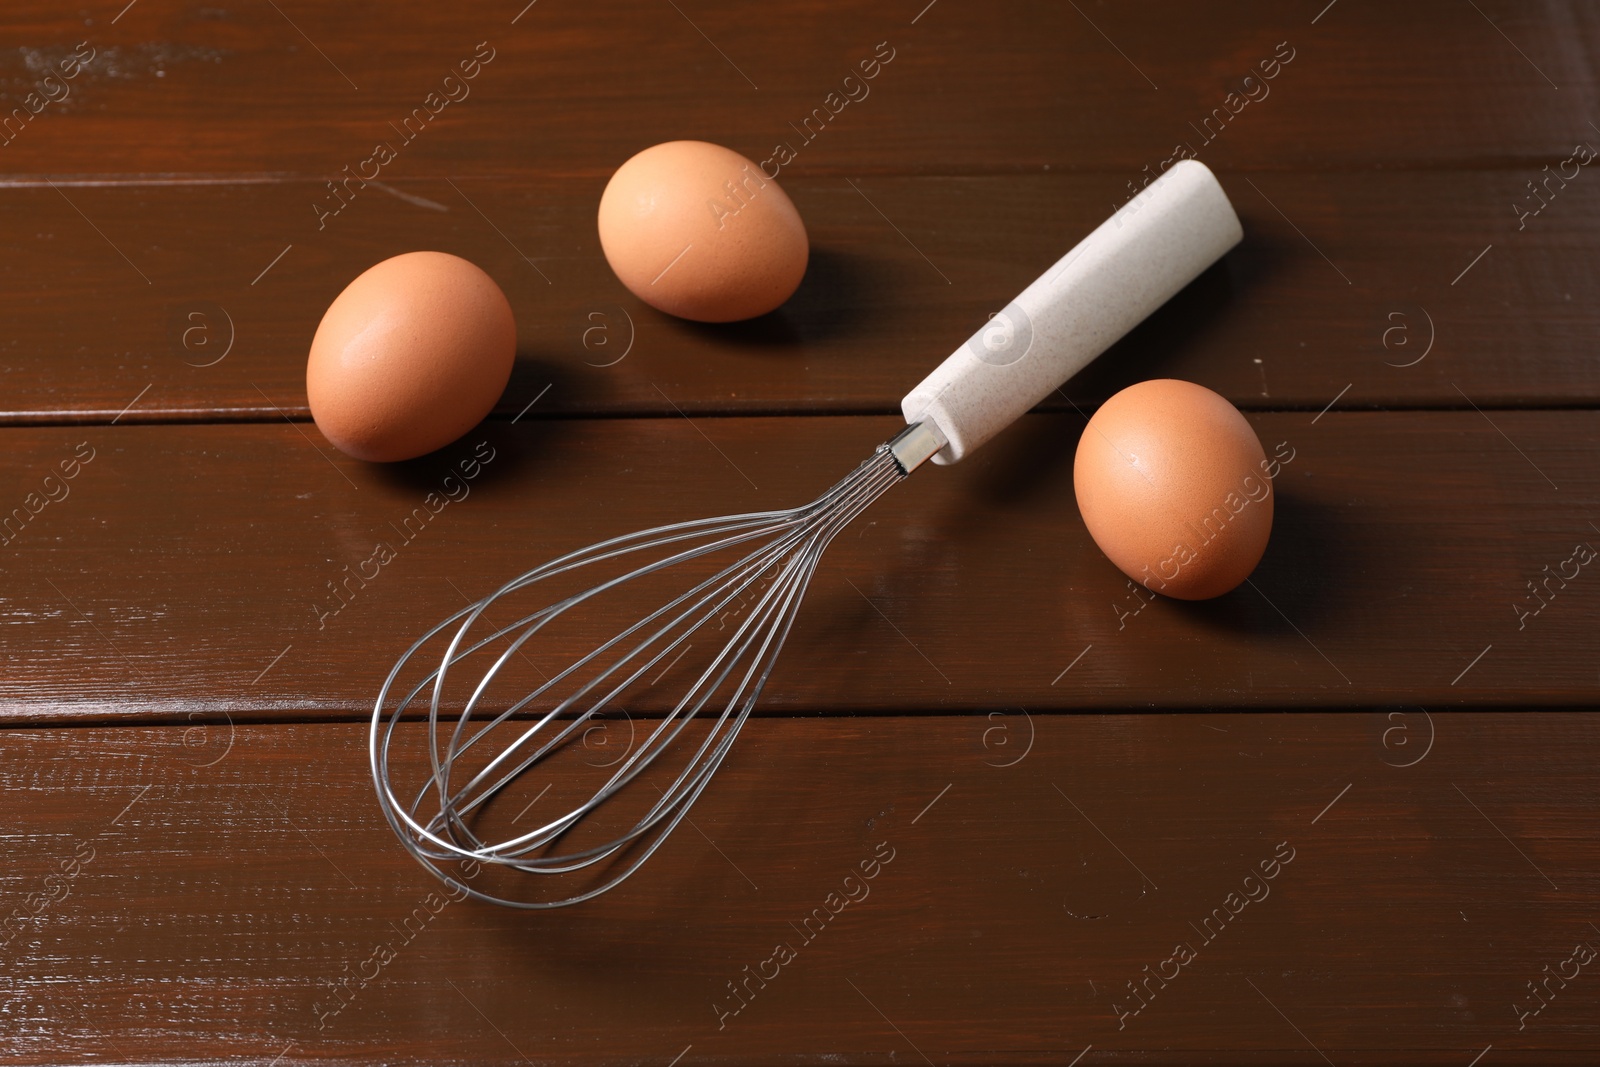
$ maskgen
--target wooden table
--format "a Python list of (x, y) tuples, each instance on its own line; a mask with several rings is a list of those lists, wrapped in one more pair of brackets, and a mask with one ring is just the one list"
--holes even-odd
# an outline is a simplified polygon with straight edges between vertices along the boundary
[[(5, 12), (0, 463), (4, 532), (0, 1058), (9, 1063), (854, 1063), (1579, 1064), (1600, 1060), (1599, 575), (1570, 561), (1600, 545), (1600, 315), (1597, 55), (1600, 14), (1576, 0), (1057, 3), (518, 0), (480, 4), (28, 0)], [(930, 469), (893, 492), (831, 549), (758, 715), (685, 826), (633, 881), (586, 906), (540, 914), (444, 900), (383, 824), (367, 773), (366, 715), (386, 668), (414, 634), (536, 561), (637, 526), (808, 500), (895, 430), (901, 393), (1183, 146), (1216, 170), (1244, 220), (1245, 243), (1009, 433), (956, 469)], [(1071, 457), (1086, 414), (1114, 390), (1151, 376), (1195, 379), (1240, 405), (1268, 447), (1289, 446), (1272, 543), (1251, 585), (1204, 605), (1140, 598), (1092, 545), (1072, 501)], [(425, 247), (470, 257), (500, 281), (519, 318), (519, 366), (495, 416), (458, 446), (385, 468), (341, 457), (308, 421), (303, 358), (321, 311), (350, 278), (381, 258)], [(760, 160), (785, 141), (797, 154), (779, 178), (807, 222), (814, 255), (805, 284), (779, 313), (745, 325), (701, 327), (652, 312), (614, 280), (595, 240), (594, 207), (610, 170), (648, 143), (682, 137), (716, 140)], [(481, 440), (497, 460), (348, 603), (330, 589)], [(474, 53), (493, 57), (373, 182), (329, 188)], [(876, 867), (863, 900), (839, 901), (862, 862)], [(891, 54), (870, 82), (844, 82), (874, 52)]]

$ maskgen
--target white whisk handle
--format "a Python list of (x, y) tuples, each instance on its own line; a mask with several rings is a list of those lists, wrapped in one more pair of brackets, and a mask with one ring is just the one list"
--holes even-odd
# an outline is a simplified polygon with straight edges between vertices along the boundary
[(1196, 160), (1182, 160), (1125, 204), (994, 316), (901, 401), (907, 423), (934, 423), (948, 442), (933, 458), (940, 465), (957, 462), (1038, 403), (1160, 306), (1241, 240), (1242, 229), (1232, 206), (1211, 170)]

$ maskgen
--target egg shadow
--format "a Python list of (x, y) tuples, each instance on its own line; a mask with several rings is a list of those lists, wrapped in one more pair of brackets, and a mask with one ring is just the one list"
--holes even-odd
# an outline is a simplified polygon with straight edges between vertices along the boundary
[(709, 323), (683, 319), (661, 312), (659, 317), (666, 323), (700, 343), (707, 343), (721, 350), (742, 353), (782, 353), (801, 348), (805, 338), (788, 313), (788, 306), (784, 305), (770, 312), (750, 319), (724, 323)]
[(1288, 622), (1302, 631), (1326, 625), (1336, 600), (1333, 591), (1347, 585), (1355, 555), (1348, 551), (1348, 538), (1334, 509), (1279, 488), (1275, 488), (1273, 527), (1265, 553), (1246, 583), (1219, 597), (1198, 601), (1164, 598), (1171, 609), (1199, 623), (1257, 637), (1284, 633)]
[(528, 405), (561, 388), (569, 377), (548, 362), (526, 358), (519, 353), (509, 382), (493, 413), (453, 442), (421, 457), (373, 466), (376, 479), (411, 494), (461, 492), (456, 486), (463, 481), (472, 482), (471, 490), (516, 487), (537, 474), (533, 467), (556, 451), (549, 443), (555, 435), (565, 433), (568, 420), (543, 417)]
[(519, 349), (516, 355), (508, 382), (490, 417), (497, 418), (515, 419), (526, 410), (528, 419), (555, 406), (553, 399), (567, 396), (572, 393), (573, 378), (567, 369), (551, 360), (533, 356)]
[(725, 323), (708, 323), (682, 319), (662, 313), (661, 318), (696, 339), (745, 354), (785, 353), (805, 347), (808, 342), (853, 332), (867, 319), (875, 292), (864, 263), (832, 250), (814, 247), (801, 285), (783, 305), (768, 313), (750, 319)]
[(886, 301), (895, 287), (882, 272), (874, 275), (871, 262), (832, 249), (813, 247), (806, 273), (798, 289), (784, 305), (785, 310), (804, 325), (803, 331), (807, 336), (820, 339), (844, 335), (857, 331), (874, 311)]

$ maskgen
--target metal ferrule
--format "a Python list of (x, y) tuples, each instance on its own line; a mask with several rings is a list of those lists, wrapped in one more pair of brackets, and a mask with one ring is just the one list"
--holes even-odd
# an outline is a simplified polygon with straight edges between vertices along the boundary
[(907, 475), (931, 458), (949, 442), (934, 422), (927, 421), (910, 424), (886, 444), (902, 473)]

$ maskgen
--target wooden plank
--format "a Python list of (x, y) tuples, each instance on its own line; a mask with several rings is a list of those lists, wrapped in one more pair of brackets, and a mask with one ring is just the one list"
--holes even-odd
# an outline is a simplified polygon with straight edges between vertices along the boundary
[[(690, 818), (632, 882), (582, 907), (536, 914), (444, 899), (388, 833), (370, 793), (362, 725), (232, 725), (219, 713), (184, 727), (0, 730), (8, 861), (0, 875), (7, 936), (0, 1061), (106, 1059), (174, 1062), (623, 1063), (1070, 1063), (1247, 1063), (1466, 1064), (1492, 1045), (1494, 1063), (1584, 1063), (1600, 1054), (1600, 986), (1586, 968), (1535, 1005), (1526, 983), (1564, 969), (1575, 944), (1600, 942), (1585, 913), (1600, 888), (1600, 789), (1592, 772), (1600, 737), (1594, 717), (1541, 713), (1420, 713), (951, 716), (768, 719), (752, 725)], [(1172, 977), (1152, 980), (1143, 1007), (1128, 993), (1150, 967)], [(747, 966), (770, 976), (733, 998)], [(1186, 965), (1168, 964), (1177, 942), (1194, 949)], [(847, 891), (862, 898), (817, 921)], [(795, 958), (762, 968), (785, 943)], [(862, 881), (860, 862), (890, 856)]]
[[(745, 325), (709, 326), (676, 321), (640, 303), (618, 283), (599, 252), (593, 221), (600, 183), (594, 180), (407, 182), (390, 193), (370, 187), (319, 234), (311, 208), (317, 184), (5, 189), (4, 203), (33, 222), (0, 242), (0, 311), (10, 324), (3, 348), (9, 366), (0, 417), (10, 422), (305, 418), (304, 356), (324, 308), (352, 277), (381, 258), (422, 247), (456, 252), (483, 265), (504, 287), (519, 318), (519, 367), (498, 410), (502, 416), (558, 414), (892, 412), (915, 383), (1112, 209), (1121, 177), (1105, 174), (960, 178), (798, 179), (787, 186), (809, 222), (815, 258), (799, 293), (778, 313)], [(1600, 326), (1600, 284), (1590, 251), (1600, 242), (1600, 183), (1581, 174), (1538, 215), (1519, 220), (1511, 205), (1537, 170), (1467, 173), (1222, 174), (1246, 226), (1247, 241), (1045, 405), (1087, 408), (1130, 382), (1163, 375), (1200, 381), (1245, 407), (1319, 410), (1338, 394), (1343, 407), (1595, 404), (1600, 389), (1590, 344)]]
[[(164, 9), (148, 3), (87, 19), (44, 2), (19, 5), (8, 21), (16, 47), (0, 66), (10, 109), (83, 41), (95, 59), (18, 130), (4, 150), (12, 173), (143, 174), (201, 173), (332, 175), (364, 158), (433, 92), (456, 93), (390, 167), (394, 178), (451, 175), (468, 159), (502, 174), (605, 173), (643, 145), (675, 136), (710, 137), (752, 154), (793, 141), (803, 172), (1006, 172), (1110, 165), (1131, 175), (1188, 140), (1229, 166), (1384, 166), (1538, 159), (1588, 133), (1584, 103), (1596, 87), (1589, 56), (1600, 39), (1593, 10), (1578, 2), (1456, 4), (1439, 0), (1394, 6), (1256, 0), (1215, 11), (1176, 1), (1139, 5), (1032, 5), (1004, 17), (981, 5), (870, 2), (796, 3), (751, 11), (730, 1), (641, 6), (617, 0), (573, 6), (505, 4), (491, 10), (412, 3), (276, 4)], [(495, 56), (463, 89), (443, 82), (481, 43)], [(877, 52), (895, 57), (871, 81), (847, 87), (843, 80)], [(839, 110), (806, 142), (797, 127), (818, 108)], [(1270, 81), (1244, 82), (1277, 56), (1293, 56)], [(857, 94), (855, 105), (828, 102), (841, 89)]]
[[(624, 3), (157, 5), (116, 0), (95, 11), (13, 3), (0, 64), (0, 318), (0, 786), (9, 802), (0, 826), (0, 1062), (519, 1063), (1590, 1064), (1600, 1060), (1600, 982), (1574, 946), (1600, 946), (1596, 580), (1554, 575), (1600, 536), (1595, 180), (1547, 175), (1600, 134), (1591, 115), (1600, 14), (1571, 0), (1146, 4)], [(897, 428), (900, 395), (1185, 142), (1218, 171), (1245, 220), (1246, 245), (973, 461), (899, 486), (831, 547), (758, 714), (684, 828), (629, 885), (582, 908), (540, 915), (443, 900), (382, 824), (367, 776), (365, 716), (387, 666), (416, 633), (534, 562), (638, 526), (809, 500)], [(1201, 606), (1139, 596), (1094, 548), (1077, 516), (1068, 472), (1085, 411), (1127, 383), (1160, 375), (1200, 380), (1242, 406), (1283, 467), (1273, 543), (1251, 586)], [(519, 316), (519, 368), (494, 420), (440, 455), (383, 469), (344, 460), (305, 421), (303, 353), (327, 300), (372, 261), (423, 246), (465, 254), (501, 280)], [(606, 175), (633, 150), (668, 137), (708, 137), (764, 160), (780, 139), (800, 147), (782, 174), (814, 241), (812, 273), (787, 308), (754, 324), (704, 328), (658, 316), (622, 290), (599, 255), (592, 217)], [(691, 669), (684, 658), (584, 737), (573, 761), (630, 750)], [(541, 769), (489, 813), (494, 828), (573, 802), (581, 781)], [(494, 48), (469, 90), (413, 139), (393, 129), (458, 62)], [(399, 157), (319, 228), (325, 183), (393, 137)], [(895, 56), (814, 138), (795, 128), (860, 59)], [(83, 40), (96, 58), (31, 119), (12, 111)], [(521, 686), (588, 646), (559, 631), (512, 663)], [(1277, 52), (1270, 94), (1219, 112)], [(406, 725), (401, 775), (421, 773), (421, 727)]]
[[(1144, 598), (1096, 550), (1078, 518), (1070, 477), (1081, 417), (1036, 414), (956, 468), (929, 467), (881, 500), (829, 549), (763, 701), (770, 710), (1359, 706), (1592, 705), (1596, 695), (1594, 618), (1600, 584), (1570, 562), (1577, 544), (1599, 545), (1598, 412), (1344, 413), (1251, 415), (1268, 452), (1283, 456), (1274, 538), (1252, 584), (1204, 605)], [(9, 428), (0, 460), (6, 505), (39, 510), (8, 534), (0, 650), (6, 664), (3, 715), (15, 721), (165, 717), (218, 706), (247, 715), (364, 715), (393, 659), (421, 632), (520, 572), (588, 543), (665, 522), (803, 504), (847, 472), (900, 425), (894, 417), (671, 419), (498, 422), (427, 461), (374, 467), (339, 457), (298, 424)], [(625, 597), (592, 615), (592, 630), (562, 631), (528, 647), (536, 665), (557, 666), (640, 614), (641, 601)], [(70, 481), (49, 475), (76, 454), (93, 456)], [(660, 706), (670, 685), (639, 697), (636, 711)]]

